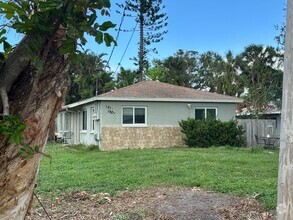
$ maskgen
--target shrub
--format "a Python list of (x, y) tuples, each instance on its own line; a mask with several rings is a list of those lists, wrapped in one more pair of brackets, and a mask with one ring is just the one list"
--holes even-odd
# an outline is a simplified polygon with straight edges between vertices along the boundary
[(238, 147), (244, 145), (244, 140), (243, 135), (244, 131), (242, 126), (239, 126), (236, 120), (231, 120), (227, 122), (222, 122), (219, 120), (210, 119), (204, 120), (197, 120), (190, 118), (186, 120), (181, 120), (179, 123), (181, 130), (185, 135), (185, 143), (190, 147), (202, 147), (219, 146), (230, 145), (228, 146)]

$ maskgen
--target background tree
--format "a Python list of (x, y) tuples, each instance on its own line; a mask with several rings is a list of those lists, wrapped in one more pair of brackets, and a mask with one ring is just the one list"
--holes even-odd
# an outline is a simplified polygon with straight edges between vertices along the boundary
[(116, 85), (117, 88), (120, 88), (131, 85), (137, 82), (138, 80), (138, 78), (137, 71), (135, 71), (128, 69), (127, 70), (122, 67), (121, 66), (120, 71), (117, 76)]
[(157, 52), (155, 48), (150, 48), (148, 47), (154, 43), (157, 43), (163, 40), (163, 35), (167, 33), (166, 27), (167, 25), (167, 17), (166, 13), (162, 13), (162, 10), (166, 7), (162, 4), (162, 0), (127, 0), (125, 5), (118, 5), (124, 8), (129, 11), (132, 16), (134, 16), (136, 21), (139, 25), (139, 44), (138, 59), (134, 59), (138, 65), (138, 80), (142, 81), (143, 77), (143, 73), (148, 64), (147, 54), (151, 51)]
[(153, 62), (155, 66), (154, 67), (149, 69), (149, 71), (147, 73), (147, 77), (154, 81), (166, 82), (167, 80), (168, 69), (165, 67), (161, 65), (160, 66), (161, 62), (160, 60), (154, 60)]
[(114, 89), (114, 81), (111, 73), (105, 71), (107, 62), (103, 58), (104, 54), (96, 55), (91, 52), (87, 51), (84, 53), (79, 53), (77, 58), (78, 62), (72, 63), (69, 72), (70, 81), (68, 94), (66, 96), (66, 103), (72, 103), (84, 99), (89, 98)]
[[(197, 57), (198, 53), (194, 51), (188, 51), (184, 52), (183, 50), (179, 50), (172, 56), (170, 56), (163, 60), (158, 60), (154, 61), (155, 67), (149, 71), (150, 73), (149, 77), (153, 79), (154, 78), (159, 81), (186, 87), (192, 87), (193, 83), (194, 74), (196, 70), (197, 66)], [(158, 72), (161, 71), (163, 72)]]
[(280, 104), (282, 93), (282, 58), (281, 60), (282, 55), (276, 51), (273, 47), (269, 46), (266, 47), (261, 45), (249, 45), (239, 56), (238, 61), (242, 77), (245, 82), (245, 85), (248, 90), (248, 93), (245, 98), (247, 102), (250, 106), (253, 106), (256, 112), (266, 109), (269, 103)]
[(203, 90), (211, 92), (216, 92), (219, 88), (220, 90), (220, 84), (219, 77), (222, 71), (219, 67), (220, 63), (222, 62), (222, 58), (219, 54), (212, 51), (208, 51), (200, 55), (198, 59), (198, 66), (197, 71), (195, 75), (195, 86), (193, 86), (197, 89)]
[[(283, 52), (285, 48), (285, 40), (286, 26), (285, 21), (280, 25), (276, 25), (276, 29), (279, 31), (279, 35), (276, 36), (275, 39), (277, 42), (279, 46), (278, 45), (278, 49), (282, 50)], [(284, 8), (284, 13), (286, 16), (286, 8)], [(286, 17), (285, 15), (284, 17)]]
[[(24, 1), (20, 0), (14, 1), (1, 1), (0, 13), (6, 18), (9, 24), (1, 26), (0, 33), (0, 43), (4, 45), (4, 51), (0, 56), (0, 91), (1, 95), (0, 106), (1, 111), (0, 126), (0, 219), (24, 219), (32, 198), (35, 185), (35, 179), (39, 164), (46, 142), (49, 129), (54, 123), (56, 117), (63, 103), (69, 66), (69, 59), (73, 60), (76, 56), (77, 45), (82, 45), (86, 44), (85, 33), (95, 37), (98, 43), (104, 42), (109, 46), (114, 40), (106, 31), (115, 25), (110, 22), (96, 23), (97, 14), (109, 15), (108, 9), (110, 5), (109, 0), (100, 1), (58, 0), (37, 1), (33, 0)], [(10, 47), (5, 36), (8, 26), (25, 36), (15, 48)]]
[(230, 50), (226, 53), (224, 58), (220, 58), (218, 63), (216, 63), (216, 68), (218, 71), (218, 84), (217, 93), (223, 94), (227, 95), (240, 97), (243, 94), (244, 90), (244, 81), (241, 76), (239, 72), (238, 73), (237, 57), (234, 57), (233, 53)]

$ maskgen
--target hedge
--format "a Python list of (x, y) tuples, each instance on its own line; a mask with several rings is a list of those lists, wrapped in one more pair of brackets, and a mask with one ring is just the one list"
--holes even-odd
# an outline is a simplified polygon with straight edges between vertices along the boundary
[(231, 120), (227, 122), (222, 122), (219, 120), (212, 119), (202, 120), (196, 120), (192, 118), (188, 118), (187, 120), (181, 120), (179, 123), (181, 130), (185, 135), (185, 143), (190, 147), (204, 147), (219, 146), (223, 146), (230, 145), (228, 146), (238, 147), (243, 146), (244, 142), (244, 136), (243, 138), (244, 131), (243, 127), (238, 125), (237, 120)]

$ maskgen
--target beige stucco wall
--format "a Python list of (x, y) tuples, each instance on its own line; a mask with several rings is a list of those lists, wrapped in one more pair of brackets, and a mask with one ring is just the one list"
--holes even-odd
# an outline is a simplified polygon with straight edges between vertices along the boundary
[(102, 127), (102, 141), (101, 150), (112, 150), (123, 149), (146, 148), (164, 148), (176, 146), (184, 146), (183, 136), (180, 130), (180, 126), (159, 126), (137, 127), (124, 127), (111, 126), (107, 127)]

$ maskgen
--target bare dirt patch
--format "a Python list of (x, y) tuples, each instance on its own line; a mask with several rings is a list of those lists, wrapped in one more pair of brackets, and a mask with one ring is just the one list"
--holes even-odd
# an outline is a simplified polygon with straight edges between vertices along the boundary
[[(118, 196), (112, 197), (108, 193), (92, 194), (85, 192), (74, 192), (62, 195), (56, 198), (41, 198), (42, 203), (44, 204), (52, 220), (53, 219), (70, 219), (74, 220), (85, 219), (126, 220), (193, 220), (197, 219), (202, 220), (210, 220), (233, 219), (242, 220), (246, 219), (265, 220), (276, 219), (272, 214), (264, 210), (258, 201), (253, 198), (239, 198), (202, 190), (198, 188), (166, 187), (152, 187), (154, 188), (132, 191), (123, 191)], [(44, 220), (48, 218), (40, 205), (36, 204), (32, 210), (31, 215), (26, 218), (27, 220), (34, 219)]]

